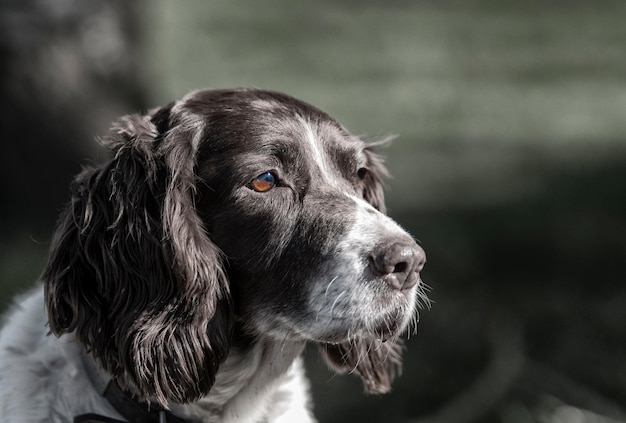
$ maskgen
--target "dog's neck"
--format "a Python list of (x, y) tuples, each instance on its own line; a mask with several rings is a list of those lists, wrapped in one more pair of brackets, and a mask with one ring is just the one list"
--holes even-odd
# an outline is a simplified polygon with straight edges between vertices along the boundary
[(208, 395), (203, 398), (196, 403), (171, 407), (174, 413), (191, 417), (199, 416), (214, 415), (218, 421), (258, 421), (259, 412), (264, 413), (263, 408), (273, 403), (267, 399), (276, 394), (276, 388), (293, 376), (290, 369), (303, 350), (305, 344), (301, 342), (278, 342), (269, 340), (255, 342), (246, 346), (233, 348), (225, 361), (220, 367), (216, 377), (216, 381)]
[[(299, 362), (295, 363), (305, 346), (305, 342), (298, 342), (266, 340), (256, 340), (233, 347), (227, 358), (218, 370), (215, 383), (208, 394), (195, 403), (187, 404), (169, 404), (174, 415), (194, 420), (210, 422), (215, 421), (223, 422), (256, 421), (269, 410), (263, 409), (273, 402), (267, 400), (277, 394), (277, 388), (284, 383), (289, 383), (289, 379), (295, 377), (290, 370), (294, 365), (299, 366)], [(87, 355), (82, 358), (92, 383), (103, 394), (111, 378), (98, 367), (91, 356)]]

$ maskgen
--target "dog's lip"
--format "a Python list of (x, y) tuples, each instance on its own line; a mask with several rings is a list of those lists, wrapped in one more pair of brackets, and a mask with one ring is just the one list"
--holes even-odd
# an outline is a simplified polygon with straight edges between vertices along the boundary
[(348, 330), (344, 331), (336, 331), (333, 333), (324, 334), (323, 336), (319, 336), (311, 337), (307, 340), (317, 343), (336, 345), (346, 342), (358, 337), (357, 335), (348, 336)]
[(373, 332), (373, 336), (380, 338), (383, 342), (395, 337), (400, 333), (403, 328), (403, 324), (397, 319), (383, 321), (380, 325), (379, 324)]
[(319, 334), (315, 336), (305, 335), (304, 338), (309, 341), (317, 343), (336, 345), (356, 339), (363, 338), (367, 338), (378, 339), (384, 342), (398, 337), (405, 327), (401, 318), (395, 317), (388, 317), (382, 319), (370, 329), (364, 328), (343, 328), (330, 331), (321, 335)]
[(384, 343), (390, 340), (397, 338), (399, 335), (399, 331), (387, 332), (365, 332), (349, 336), (341, 337), (320, 337), (309, 340), (315, 343), (321, 344), (338, 345), (343, 343), (352, 341), (358, 339), (366, 338), (371, 339), (377, 339)]
[(316, 343), (336, 345), (359, 338), (366, 336), (369, 337), (373, 336), (362, 329), (346, 326), (344, 327), (338, 327), (333, 330), (330, 330), (324, 333), (310, 334), (300, 332), (300, 335), (307, 341)]

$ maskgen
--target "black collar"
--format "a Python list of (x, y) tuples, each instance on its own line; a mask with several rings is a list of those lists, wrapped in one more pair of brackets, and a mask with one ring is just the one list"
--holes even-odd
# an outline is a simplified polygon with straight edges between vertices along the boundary
[[(192, 423), (191, 420), (187, 420), (174, 415), (170, 412), (155, 404), (136, 401), (131, 394), (123, 390), (116, 381), (109, 376), (96, 362), (89, 354), (84, 353), (81, 358), (88, 376), (93, 386), (127, 422), (136, 423)], [(124, 423), (126, 422), (91, 413), (75, 416), (74, 423)]]
[[(118, 413), (124, 417), (128, 422), (137, 423), (191, 423), (191, 421), (175, 416), (170, 412), (155, 404), (142, 403), (134, 400), (132, 396), (120, 388), (116, 381), (111, 380), (104, 391), (103, 395)], [(95, 414), (86, 414), (75, 417), (74, 423), (125, 423), (118, 420)]]

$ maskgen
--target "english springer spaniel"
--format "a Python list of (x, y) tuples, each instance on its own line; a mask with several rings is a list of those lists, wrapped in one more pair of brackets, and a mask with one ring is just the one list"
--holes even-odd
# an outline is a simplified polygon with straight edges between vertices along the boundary
[(42, 280), (44, 286), (23, 299), (7, 317), (0, 338), (0, 413), (3, 422), (313, 422), (300, 353), (307, 343), (315, 343), (330, 366), (338, 372), (355, 372), (362, 378), (367, 392), (386, 393), (399, 369), (401, 349), (397, 336), (416, 321), (416, 304), (425, 297), (419, 275), (426, 259), (423, 249), (397, 224), (386, 215), (381, 180), (386, 172), (373, 147), (350, 133), (323, 111), (283, 94), (253, 89), (196, 91), (176, 102), (145, 115), (123, 116), (100, 142), (112, 152), (109, 161), (78, 174), (71, 187), (71, 199), (60, 218)]

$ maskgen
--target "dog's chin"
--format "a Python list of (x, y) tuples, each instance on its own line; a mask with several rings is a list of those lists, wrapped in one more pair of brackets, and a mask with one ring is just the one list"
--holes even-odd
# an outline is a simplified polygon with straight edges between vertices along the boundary
[(320, 309), (318, 305), (312, 304), (303, 311), (294, 314), (284, 313), (277, 314), (272, 308), (265, 311), (267, 318), (258, 321), (254, 328), (250, 328), (251, 332), (261, 337), (269, 337), (282, 342), (286, 340), (324, 344), (340, 344), (358, 339), (375, 339), (381, 341), (389, 340), (401, 336), (414, 319), (416, 312), (415, 290), (407, 290), (407, 292), (400, 291), (386, 292), (376, 298), (366, 297), (360, 306), (354, 306), (346, 313), (331, 313), (332, 306), (324, 307)]

